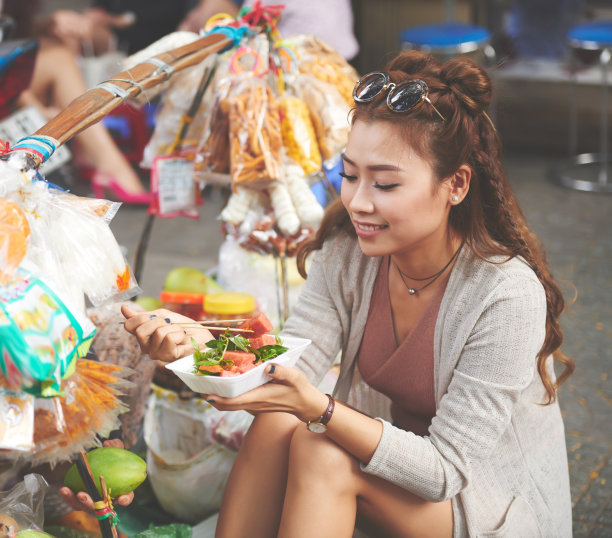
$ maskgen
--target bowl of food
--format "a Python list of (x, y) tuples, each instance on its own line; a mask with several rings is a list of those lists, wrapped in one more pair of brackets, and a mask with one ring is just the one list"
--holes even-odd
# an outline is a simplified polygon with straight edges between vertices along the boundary
[(312, 340), (288, 336), (280, 338), (270, 334), (260, 334), (247, 337), (229, 329), (201, 349), (194, 343), (194, 354), (185, 357), (166, 365), (166, 368), (172, 371), (194, 392), (219, 395), (225, 397), (234, 397), (272, 380), (265, 372), (267, 362), (292, 367)]

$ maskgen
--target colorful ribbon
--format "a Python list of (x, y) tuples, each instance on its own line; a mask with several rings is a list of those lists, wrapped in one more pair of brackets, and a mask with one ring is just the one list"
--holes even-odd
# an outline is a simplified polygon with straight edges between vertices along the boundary
[(104, 501), (99, 501), (94, 503), (94, 514), (98, 520), (102, 520), (112, 518), (112, 526), (117, 526), (119, 521), (118, 517), (116, 513), (113, 509), (112, 503), (109, 498), (108, 502)]

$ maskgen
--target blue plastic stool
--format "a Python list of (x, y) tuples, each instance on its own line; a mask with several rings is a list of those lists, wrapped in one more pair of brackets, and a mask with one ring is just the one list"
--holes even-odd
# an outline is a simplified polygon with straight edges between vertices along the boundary
[[(570, 97), (570, 117), (569, 140), (570, 162), (555, 173), (555, 178), (563, 185), (577, 190), (599, 192), (612, 192), (612, 184), (608, 182), (608, 172), (610, 161), (608, 145), (608, 127), (609, 121), (607, 112), (608, 88), (608, 70), (612, 56), (612, 21), (599, 21), (576, 26), (569, 31), (567, 36), (571, 54), (572, 70), (572, 89)], [(594, 153), (576, 154), (577, 142), (576, 72), (575, 65), (577, 54), (584, 51), (598, 53), (601, 70), (601, 96), (600, 113), (601, 117), (600, 138), (600, 153)], [(598, 168), (595, 178), (587, 177), (589, 168), (593, 169), (594, 165)], [(575, 177), (575, 173), (582, 177)]]
[(460, 23), (442, 23), (409, 28), (401, 32), (400, 37), (403, 49), (417, 49), (431, 54), (449, 57), (481, 50), (484, 54), (488, 62), (495, 63), (495, 51), (490, 44), (491, 33), (483, 27)]
[[(491, 33), (483, 27), (462, 23), (448, 22), (444, 23), (409, 28), (401, 32), (400, 37), (403, 50), (416, 49), (442, 58), (446, 60), (458, 55), (481, 51), (485, 58), (485, 67), (494, 65), (496, 60), (496, 52), (490, 43)], [(494, 123), (496, 115), (496, 103), (495, 96), (489, 108), (489, 117)]]

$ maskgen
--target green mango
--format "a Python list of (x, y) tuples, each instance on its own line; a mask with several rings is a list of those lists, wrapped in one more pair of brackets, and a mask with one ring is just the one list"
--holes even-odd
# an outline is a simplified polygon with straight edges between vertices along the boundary
[(199, 293), (206, 294), (224, 290), (215, 280), (199, 270), (191, 267), (176, 267), (167, 274), (164, 285), (164, 290), (168, 291), (179, 292)]
[[(90, 451), (86, 456), (99, 493), (102, 495), (99, 478), (100, 474), (104, 477), (109, 494), (114, 498), (132, 491), (144, 481), (147, 475), (146, 462), (135, 454), (127, 450), (115, 447), (101, 447)], [(65, 475), (64, 484), (76, 493), (82, 491), (87, 491), (78, 471), (77, 464), (73, 464)]]
[(163, 302), (159, 299), (154, 297), (146, 296), (141, 296), (135, 300), (135, 303), (143, 307), (145, 311), (150, 311), (162, 308)]
[(18, 532), (16, 536), (20, 538), (54, 538), (53, 536), (45, 532), (36, 530), (25, 530)]

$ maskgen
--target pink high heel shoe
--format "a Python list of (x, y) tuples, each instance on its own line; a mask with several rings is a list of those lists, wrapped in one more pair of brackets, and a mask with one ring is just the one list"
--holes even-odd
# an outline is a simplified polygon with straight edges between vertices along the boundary
[(142, 205), (149, 205), (153, 198), (150, 192), (138, 193), (131, 193), (122, 188), (112, 176), (100, 173), (94, 173), (91, 179), (91, 184), (93, 193), (96, 198), (107, 198), (106, 191), (108, 191), (113, 199), (127, 204)]

